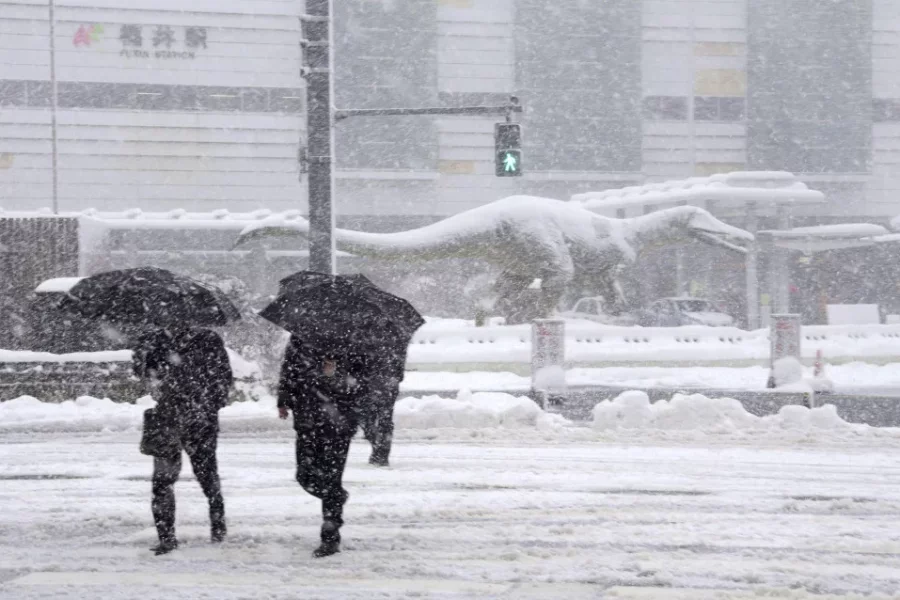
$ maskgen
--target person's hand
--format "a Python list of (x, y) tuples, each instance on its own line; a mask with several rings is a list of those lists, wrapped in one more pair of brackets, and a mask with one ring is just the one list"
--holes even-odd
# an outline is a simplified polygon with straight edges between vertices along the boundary
[(289, 417), (289, 409), (283, 406), (278, 408), (278, 412), (279, 416), (280, 419), (285, 420)]

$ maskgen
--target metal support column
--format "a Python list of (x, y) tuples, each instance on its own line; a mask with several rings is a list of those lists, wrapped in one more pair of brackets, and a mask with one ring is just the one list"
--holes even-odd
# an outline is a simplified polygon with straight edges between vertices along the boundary
[[(788, 250), (772, 245), (774, 269), (773, 277), (775, 289), (772, 291), (775, 313), (787, 314), (791, 312), (790, 301), (790, 271), (789, 262), (790, 254)], [(778, 206), (776, 210), (776, 226), (778, 230), (785, 231), (790, 229), (790, 219), (786, 207)]]
[(333, 84), (331, 75), (333, 68), (332, 48), (331, 0), (306, 0), (306, 14), (301, 18), (306, 60), (308, 163), (309, 233), (309, 270), (331, 274), (335, 272), (334, 214), (332, 200), (334, 187), (333, 160), (334, 139), (332, 113)]
[[(758, 261), (759, 253), (759, 241), (757, 240), (749, 245), (745, 258), (746, 294), (746, 308), (747, 326), (749, 330), (757, 330), (760, 326)], [(748, 203), (747, 208), (747, 220), (745, 228), (751, 234), (756, 235), (759, 227), (759, 220), (755, 203)]]

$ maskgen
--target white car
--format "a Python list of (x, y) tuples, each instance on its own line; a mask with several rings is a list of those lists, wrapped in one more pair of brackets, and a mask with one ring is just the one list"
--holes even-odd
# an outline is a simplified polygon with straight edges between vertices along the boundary
[(625, 314), (616, 316), (608, 314), (604, 310), (604, 302), (603, 297), (587, 297), (579, 299), (575, 304), (571, 310), (559, 313), (563, 318), (588, 320), (608, 325), (629, 326), (636, 324), (636, 320), (630, 315)]
[(651, 327), (672, 327), (692, 325), (699, 325), (715, 327), (728, 327), (735, 326), (735, 321), (733, 317), (717, 310), (712, 302), (704, 299), (687, 297), (677, 297), (657, 300), (646, 309), (640, 311), (638, 321), (640, 325)]

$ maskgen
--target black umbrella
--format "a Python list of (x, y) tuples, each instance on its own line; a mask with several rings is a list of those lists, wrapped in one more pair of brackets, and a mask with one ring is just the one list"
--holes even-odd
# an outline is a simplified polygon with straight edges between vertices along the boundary
[(298, 336), (304, 343), (318, 347), (321, 351), (339, 353), (351, 351), (369, 353), (384, 351), (404, 351), (414, 333), (425, 321), (410, 303), (379, 288), (362, 275), (342, 276), (303, 271), (282, 279), (278, 297), (258, 314), (262, 317)]
[(152, 267), (142, 267), (104, 272), (83, 279), (70, 288), (68, 307), (88, 318), (138, 326), (167, 326), (178, 324), (205, 326), (222, 326), (241, 318), (239, 311), (220, 289), (184, 276), (178, 275), (166, 270)]

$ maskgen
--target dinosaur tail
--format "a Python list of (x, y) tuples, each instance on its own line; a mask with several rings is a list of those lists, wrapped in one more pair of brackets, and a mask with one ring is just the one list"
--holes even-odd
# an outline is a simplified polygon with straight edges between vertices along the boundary
[[(335, 228), (335, 242), (339, 250), (360, 256), (385, 259), (430, 260), (445, 258), (476, 256), (478, 247), (477, 238), (486, 237), (486, 232), (464, 227), (452, 217), (430, 225), (412, 230), (393, 233), (371, 233)], [(306, 219), (298, 218), (287, 220), (282, 217), (273, 217), (261, 221), (245, 228), (235, 243), (235, 247), (257, 240), (285, 237), (309, 239), (309, 223)]]

